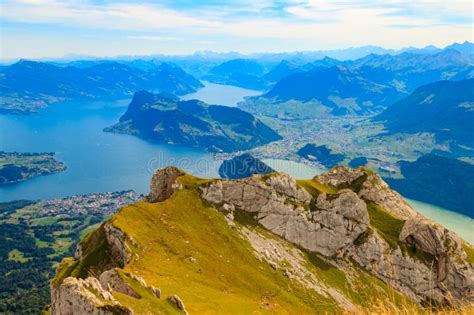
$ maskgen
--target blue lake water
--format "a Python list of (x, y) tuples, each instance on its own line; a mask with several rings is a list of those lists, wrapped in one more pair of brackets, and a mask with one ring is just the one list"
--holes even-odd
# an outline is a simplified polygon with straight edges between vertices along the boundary
[(122, 102), (100, 103), (68, 103), (55, 105), (34, 115), (26, 116), (0, 115), (0, 150), (26, 152), (56, 152), (56, 158), (66, 164), (67, 170), (59, 173), (35, 178), (18, 184), (0, 186), (0, 201), (20, 199), (41, 199), (95, 192), (133, 189), (140, 193), (146, 193), (153, 170), (166, 165), (174, 164), (197, 175), (216, 178), (219, 161), (214, 161), (212, 155), (200, 149), (173, 145), (155, 144), (130, 136), (102, 132), (103, 128), (115, 124), (126, 109), (128, 100)]
[(194, 93), (189, 94), (182, 97), (182, 99), (187, 100), (194, 99), (198, 99), (205, 102), (209, 104), (213, 104), (229, 106), (233, 107), (237, 106), (237, 103), (243, 100), (243, 97), (248, 96), (255, 96), (263, 93), (259, 91), (245, 89), (233, 86), (217, 84), (203, 81), (205, 88), (203, 88)]
[[(26, 116), (0, 115), (0, 150), (5, 151), (32, 152), (56, 152), (56, 158), (66, 164), (67, 170), (59, 173), (35, 178), (21, 183), (0, 186), (0, 202), (21, 199), (44, 199), (96, 192), (126, 190), (132, 189), (139, 193), (147, 193), (150, 180), (155, 169), (169, 165), (175, 165), (198, 176), (207, 177), (218, 177), (218, 168), (221, 162), (214, 160), (212, 155), (199, 148), (192, 148), (183, 146), (151, 143), (132, 136), (102, 132), (103, 128), (113, 125), (126, 110), (129, 100), (117, 102), (91, 102), (85, 103), (73, 102), (54, 105), (34, 115)], [(474, 243), (474, 219), (428, 204), (410, 200), (411, 204), (417, 211), (455, 231), (470, 243)], [(188, 95), (185, 99), (198, 98), (210, 103), (233, 106), (244, 97), (259, 94), (255, 91), (207, 83), (206, 87), (196, 93)], [(283, 171), (297, 178), (310, 178), (325, 171), (296, 162), (270, 159), (266, 159), (265, 162), (278, 171)]]

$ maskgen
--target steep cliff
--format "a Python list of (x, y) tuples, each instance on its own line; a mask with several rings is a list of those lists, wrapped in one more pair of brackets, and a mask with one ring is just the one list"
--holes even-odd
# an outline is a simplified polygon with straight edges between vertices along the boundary
[(417, 309), (426, 303), (457, 305), (473, 303), (473, 248), (453, 233), (416, 213), (399, 195), (388, 187), (379, 176), (367, 169), (338, 167), (311, 180), (297, 181), (285, 174), (273, 173), (236, 180), (196, 178), (175, 168), (170, 167), (159, 171), (153, 177), (150, 196), (143, 201), (125, 208), (81, 242), (74, 257), (63, 261), (51, 285), (53, 314), (179, 313), (251, 313), (257, 311), (263, 314), (342, 312), (358, 312), (371, 307), (375, 300)]

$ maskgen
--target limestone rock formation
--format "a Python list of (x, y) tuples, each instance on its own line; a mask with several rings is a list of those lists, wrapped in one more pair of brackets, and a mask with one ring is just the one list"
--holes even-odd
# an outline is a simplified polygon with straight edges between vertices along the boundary
[(110, 248), (111, 252), (114, 257), (121, 265), (125, 265), (129, 261), (131, 257), (131, 252), (128, 246), (125, 241), (125, 237), (124, 233), (109, 223), (105, 223), (104, 226), (106, 238)]
[(106, 271), (101, 274), (99, 278), (99, 281), (102, 287), (106, 289), (110, 292), (119, 292), (132, 297), (137, 298), (141, 297), (130, 285), (130, 284), (123, 280), (121, 276), (118, 271), (114, 268)]
[(321, 194), (315, 201), (314, 206), (320, 211), (310, 211), (311, 195), (305, 190), (297, 185), (296, 180), (285, 174), (276, 174), (269, 177), (258, 175), (246, 179), (230, 181), (226, 180), (216, 181), (203, 189), (203, 198), (217, 206), (223, 206), (227, 209), (236, 209), (256, 214), (255, 219), (263, 226), (276, 234), (309, 250), (321, 253), (328, 256), (333, 256), (342, 248), (350, 244), (362, 234), (367, 228), (369, 221), (366, 205), (355, 193), (349, 190), (343, 190), (337, 198), (328, 198), (326, 194)]
[(185, 174), (182, 171), (175, 167), (167, 167), (157, 171), (153, 176), (150, 187), (150, 193), (147, 199), (151, 202), (159, 202), (169, 198), (175, 189), (179, 189), (180, 185), (175, 181), (180, 176)]
[(57, 288), (51, 284), (51, 295), (52, 299), (51, 306), (51, 313), (54, 315), (79, 315), (92, 314), (97, 315), (132, 314), (131, 310), (125, 307), (115, 300), (109, 291), (104, 290), (99, 282), (96, 278), (91, 277), (84, 279), (80, 279), (69, 277), (64, 279), (61, 285)]
[[(320, 297), (334, 302), (335, 307), (351, 312), (357, 311), (357, 302), (345, 290), (360, 291), (359, 283), (368, 277), (377, 278), (420, 305), (428, 301), (443, 304), (456, 304), (474, 301), (474, 271), (472, 261), (472, 247), (452, 232), (420, 215), (414, 210), (376, 174), (365, 168), (338, 167), (311, 180), (298, 181), (285, 174), (272, 173), (235, 180), (220, 179), (204, 180), (196, 178), (172, 167), (157, 171), (154, 175), (148, 200), (122, 210), (134, 222), (139, 219), (146, 232), (138, 232), (136, 227), (127, 229), (128, 219), (120, 218), (121, 213), (106, 223), (78, 246), (74, 259), (65, 262), (51, 286), (53, 314), (112, 314), (131, 314), (130, 306), (117, 297), (126, 307), (115, 300), (111, 293), (118, 292), (135, 299), (188, 313), (183, 301), (190, 310), (203, 309), (195, 300), (203, 297), (181, 291), (164, 292), (150, 284), (159, 285), (159, 280), (178, 282), (185, 286), (197, 273), (199, 286), (203, 286), (201, 275), (214, 275), (217, 287), (212, 291), (223, 299), (228, 298), (229, 290), (237, 290), (228, 279), (235, 279), (234, 262), (257, 264), (262, 263), (250, 271), (253, 277), (267, 270), (280, 281), (296, 282)], [(223, 245), (208, 243), (217, 233), (221, 244), (237, 239), (231, 248), (216, 250), (212, 247)], [(100, 249), (106, 253), (95, 264), (84, 269), (84, 263)], [(270, 297), (264, 295), (257, 305), (270, 309), (275, 306)], [(245, 248), (235, 257), (227, 258), (240, 248), (236, 244)], [(179, 264), (180, 274), (175, 273), (175, 264)], [(251, 255), (244, 260), (237, 257), (247, 254)], [(252, 282), (253, 278), (237, 283)], [(79, 274), (82, 279), (70, 277)], [(161, 264), (153, 265), (158, 258)], [(266, 279), (272, 284), (275, 278)], [(223, 275), (230, 270), (232, 275)], [(332, 277), (338, 278), (335, 284)]]
[[(316, 252), (325, 256), (341, 258), (350, 257), (368, 271), (410, 296), (414, 300), (420, 302), (429, 298), (444, 304), (449, 299), (459, 299), (472, 298), (474, 272), (461, 245), (463, 241), (453, 233), (426, 219), (413, 209), (376, 174), (363, 168), (353, 169), (341, 165), (325, 174), (315, 177), (315, 181), (333, 188), (337, 193), (319, 192), (318, 196), (312, 196), (298, 185), (294, 179), (285, 174), (257, 175), (241, 180), (216, 180), (202, 189), (202, 198), (225, 212), (243, 211), (252, 214), (256, 221), (267, 229), (293, 243), (311, 252)], [(394, 247), (372, 227), (367, 206), (369, 202), (375, 203), (401, 222), (405, 222)]]
[(419, 215), (403, 198), (400, 194), (390, 188), (382, 179), (379, 175), (365, 168), (361, 167), (355, 169), (345, 166), (336, 166), (327, 172), (314, 178), (317, 181), (335, 188), (349, 188), (355, 191), (360, 197), (374, 202), (388, 211), (394, 216), (403, 220), (415, 217)]

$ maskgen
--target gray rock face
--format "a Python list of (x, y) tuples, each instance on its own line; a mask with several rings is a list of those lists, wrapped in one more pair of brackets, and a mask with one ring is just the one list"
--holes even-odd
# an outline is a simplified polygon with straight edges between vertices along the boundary
[(184, 304), (184, 303), (180, 297), (176, 295), (173, 295), (169, 297), (169, 301), (174, 304), (175, 304), (178, 309), (182, 312), (187, 315), (188, 313)]
[(278, 174), (268, 177), (258, 175), (241, 180), (230, 181), (226, 180), (217, 181), (204, 188), (202, 195), (204, 199), (223, 209), (235, 209), (256, 214), (257, 221), (264, 227), (278, 235), (309, 250), (321, 253), (328, 256), (334, 256), (337, 252), (357, 239), (367, 228), (369, 221), (366, 204), (353, 192), (349, 190), (342, 191), (336, 199), (327, 198), (326, 194), (321, 194), (315, 202), (318, 211), (311, 211), (310, 207), (311, 195), (305, 190), (297, 185), (295, 180), (288, 175)]
[(400, 219), (406, 220), (420, 215), (404, 200), (402, 196), (388, 186), (378, 174), (359, 168), (353, 169), (346, 166), (338, 166), (325, 173), (315, 177), (317, 181), (335, 188), (349, 188), (357, 193), (359, 197), (372, 201), (382, 207), (396, 217)]
[(474, 294), (474, 270), (468, 260), (467, 255), (462, 247), (463, 241), (455, 234), (441, 226), (427, 219), (413, 219), (406, 222), (399, 236), (400, 240), (415, 247), (417, 251), (421, 251), (429, 254), (433, 256), (433, 268), (435, 276), (435, 283), (437, 287), (455, 295), (456, 298), (461, 298), (466, 295)]
[(389, 245), (374, 231), (361, 246), (355, 246), (350, 249), (348, 254), (351, 258), (368, 271), (388, 283), (395, 288), (403, 292), (418, 302), (429, 296), (435, 300), (442, 301), (443, 299), (442, 293), (432, 285), (432, 281), (433, 275), (429, 267), (422, 263), (404, 255), (400, 249), (391, 249)]
[(116, 259), (122, 266), (129, 262), (132, 254), (128, 246), (125, 241), (126, 237), (122, 231), (115, 227), (109, 222), (104, 225), (107, 241), (108, 245), (111, 250), (112, 254)]
[(153, 175), (150, 187), (150, 193), (147, 199), (151, 202), (159, 202), (165, 200), (170, 197), (175, 190), (181, 188), (179, 184), (175, 181), (178, 177), (184, 175), (182, 171), (175, 167), (166, 167), (155, 172), (155, 174)]
[(132, 297), (137, 298), (142, 298), (126, 281), (124, 281), (116, 269), (111, 269), (102, 273), (99, 277), (99, 281), (102, 287), (111, 292), (119, 292)]
[[(347, 254), (368, 271), (405, 293), (419, 303), (428, 298), (441, 303), (473, 300), (472, 293), (474, 289), (474, 275), (472, 267), (462, 258), (465, 254), (462, 250), (457, 253), (442, 253), (446, 248), (443, 244), (434, 251), (439, 252), (428, 261), (422, 261), (421, 258), (414, 257), (402, 252), (401, 248), (393, 249), (374, 231), (362, 245), (351, 247)], [(421, 248), (416, 247), (418, 252), (422, 253)]]
[(104, 290), (99, 282), (96, 278), (90, 277), (86, 279), (79, 279), (68, 276), (57, 289), (51, 284), (51, 313), (54, 315), (87, 315), (91, 314), (96, 315), (132, 314), (131, 310), (125, 307), (115, 300), (109, 291)]
[[(337, 167), (327, 173), (319, 176), (315, 179), (338, 190), (336, 194), (321, 193), (314, 197), (297, 185), (295, 180), (286, 175), (276, 174), (269, 176), (259, 175), (239, 180), (218, 180), (202, 188), (202, 198), (233, 217), (234, 211), (244, 211), (250, 213), (263, 227), (309, 251), (340, 259), (351, 258), (369, 272), (410, 296), (413, 300), (420, 302), (429, 298), (444, 304), (449, 294), (454, 301), (459, 300), (473, 299), (474, 285), (474, 275), (472, 266), (467, 262), (467, 256), (461, 246), (462, 242), (455, 234), (424, 218), (413, 209), (377, 175), (362, 169), (352, 169), (345, 167)], [(406, 221), (399, 237), (401, 245), (394, 249), (370, 224), (370, 220), (365, 200), (374, 202), (383, 207), (395, 217)], [(415, 250), (413, 255), (407, 252), (410, 247)]]

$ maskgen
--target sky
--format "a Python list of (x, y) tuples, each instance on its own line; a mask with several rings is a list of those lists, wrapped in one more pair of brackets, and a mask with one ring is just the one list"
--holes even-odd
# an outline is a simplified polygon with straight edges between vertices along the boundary
[(0, 0), (0, 59), (59, 57), (75, 55), (105, 56), (166, 54), (173, 55), (191, 54), (197, 51), (209, 50), (219, 52), (237, 51), (243, 53), (304, 51), (338, 49), (368, 45), (377, 45), (385, 48), (422, 47), (429, 45), (443, 47), (454, 42), (474, 41), (473, 26), (474, 0), (428, 1), (424, 0), (346, 1), (304, 0), (231, 0), (224, 1), (210, 0), (197, 1), (185, 0), (140, 1), (124, 0), (115, 1), (102, 0)]

